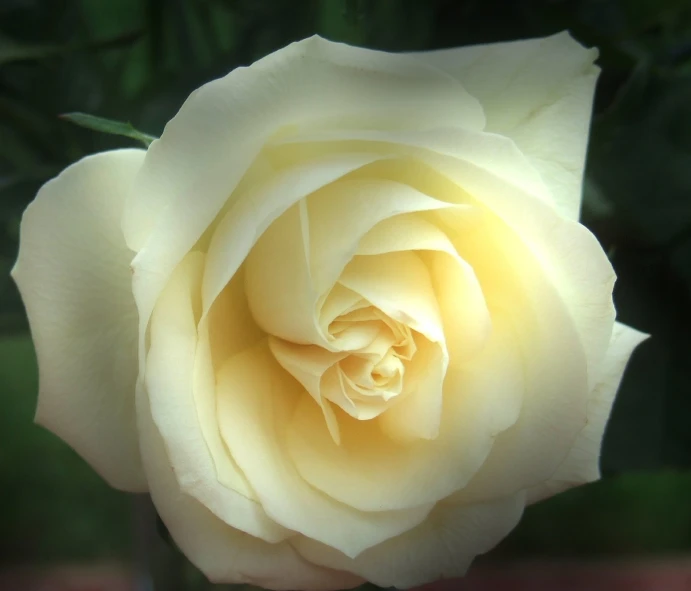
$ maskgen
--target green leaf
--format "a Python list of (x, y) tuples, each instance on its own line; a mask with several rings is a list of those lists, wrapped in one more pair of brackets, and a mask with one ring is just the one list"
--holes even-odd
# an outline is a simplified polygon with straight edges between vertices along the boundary
[(138, 141), (142, 143), (148, 148), (151, 142), (158, 138), (135, 129), (129, 122), (122, 122), (99, 117), (88, 114), (77, 112), (60, 115), (60, 118), (83, 127), (104, 133), (127, 137)]

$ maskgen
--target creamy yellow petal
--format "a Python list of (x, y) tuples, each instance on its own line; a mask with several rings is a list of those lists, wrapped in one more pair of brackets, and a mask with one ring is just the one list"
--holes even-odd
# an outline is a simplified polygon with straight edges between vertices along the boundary
[(346, 288), (339, 284), (335, 284), (331, 290), (321, 298), (319, 309), (319, 319), (322, 330), (325, 334), (329, 331), (329, 327), (340, 315), (349, 313), (360, 307), (365, 307), (366, 303), (362, 299), (360, 295)]
[[(153, 420), (165, 443), (169, 462), (174, 470), (180, 489), (200, 502), (225, 523), (269, 542), (275, 542), (287, 538), (290, 533), (267, 517), (243, 474), (218, 440), (218, 423), (214, 412), (215, 398), (213, 370), (208, 346), (199, 344), (197, 322), (200, 311), (200, 289), (204, 260), (204, 254), (193, 252), (179, 265), (159, 300), (152, 316), (150, 341), (145, 382), (146, 390)], [(203, 392), (195, 392), (199, 388), (205, 388)], [(224, 451), (227, 457), (220, 458)]]
[(401, 442), (409, 442), (419, 439), (432, 440), (438, 437), (442, 422), (444, 381), (448, 362), (443, 350), (439, 345), (426, 342), (426, 339), (420, 339), (424, 344), (418, 344), (416, 355), (406, 364), (402, 393), (392, 401), (391, 406), (380, 416), (379, 423), (383, 432), (396, 441)]
[(441, 316), (429, 274), (422, 260), (413, 252), (392, 252), (371, 256), (356, 256), (348, 264), (339, 278), (339, 283), (360, 295), (391, 318), (400, 322), (419, 332), (434, 342), (444, 343), (444, 336)]
[(615, 275), (606, 254), (592, 233), (579, 223), (564, 218), (538, 198), (520, 190), (515, 186), (480, 168), (458, 159), (429, 154), (418, 156), (463, 189), (467, 196), (459, 193), (456, 197), (464, 203), (471, 201), (485, 206), (499, 217), (529, 249), (525, 259), (534, 258), (542, 269), (542, 275), (558, 292), (578, 333), (587, 361), (589, 387), (592, 388), (609, 341), (615, 314), (612, 298), (612, 291)]
[[(231, 356), (243, 350), (264, 338), (265, 334), (253, 320), (245, 292), (245, 275), (244, 268), (242, 265), (219, 294), (214, 301), (206, 316), (201, 320), (199, 328), (200, 332), (208, 330), (208, 345), (215, 369), (218, 369)], [(209, 258), (207, 254), (205, 261), (204, 275), (206, 275)], [(205, 341), (204, 336), (200, 335), (200, 341)]]
[(335, 365), (342, 359), (346, 357), (347, 353), (332, 352), (314, 345), (297, 345), (271, 336), (268, 341), (271, 352), (282, 367), (298, 380), (323, 411), (325, 420), (332, 438), (336, 443), (340, 443), (340, 432), (337, 419), (329, 402), (330, 400), (353, 412), (357, 412), (354, 404), (342, 392), (340, 385), (326, 380), (325, 374), (331, 369), (335, 369)]
[(440, 504), (434, 509), (429, 519), (416, 528), (366, 551), (351, 560), (332, 548), (305, 538), (297, 539), (294, 544), (297, 550), (312, 562), (333, 568), (347, 568), (378, 586), (407, 589), (438, 581), (439, 579), (463, 577), (475, 557), (492, 549), (515, 527), (521, 516), (524, 505), (523, 494), (518, 494), (508, 498), (470, 506), (459, 506)]
[(351, 588), (362, 584), (362, 579), (351, 574), (317, 566), (300, 557), (288, 542), (269, 543), (229, 526), (180, 488), (174, 469), (170, 463), (164, 442), (154, 423), (145, 391), (140, 389), (137, 399), (137, 413), (142, 442), (143, 459), (153, 501), (159, 514), (176, 544), (190, 561), (196, 566), (214, 583), (244, 583), (267, 589), (280, 590), (303, 589), (307, 591), (327, 591)]
[(469, 92), (480, 100), (487, 117), (487, 130), (511, 137), (526, 155), (546, 183), (559, 210), (570, 219), (578, 219), (581, 200), (582, 182), (594, 90), (599, 70), (593, 63), (598, 53), (596, 49), (586, 49), (564, 32), (545, 38), (481, 45), (414, 54), (417, 58), (457, 78)]
[(135, 420), (134, 395), (137, 372), (137, 312), (132, 294), (130, 264), (133, 254), (126, 246), (120, 227), (123, 208), (133, 179), (143, 161), (145, 152), (140, 150), (120, 150), (90, 156), (79, 161), (42, 187), (33, 203), (29, 205), (22, 219), (18, 259), (12, 273), (24, 301), (38, 358), (40, 387), (36, 420), (70, 444), (111, 485), (128, 491), (147, 491), (147, 485), (141, 466)]
[(616, 393), (631, 355), (636, 346), (646, 339), (647, 335), (620, 323), (616, 323), (601, 373), (588, 401), (588, 412), (586, 425), (579, 435), (566, 459), (547, 482), (528, 491), (529, 502), (535, 502), (572, 487), (599, 479), (600, 475), (599, 460), (602, 440)]
[[(360, 141), (334, 143), (342, 149), (370, 150), (374, 153), (387, 153), (390, 160), (376, 163), (359, 171), (358, 175), (374, 174), (378, 178), (394, 178), (434, 197), (465, 205), (484, 204), (507, 222), (521, 237), (544, 267), (546, 274), (558, 289), (567, 305), (583, 342), (588, 360), (589, 381), (592, 387), (609, 340), (614, 319), (614, 309), (611, 296), (614, 272), (603, 250), (595, 238), (584, 226), (565, 218), (546, 202), (535, 180), (529, 172), (531, 166), (509, 139), (492, 134), (476, 134), (478, 142), (460, 142), (455, 152), (434, 131), (393, 134), (379, 133), (377, 141), (368, 140), (368, 134), (363, 134)], [(409, 160), (391, 161), (394, 152)], [(456, 222), (466, 227), (467, 222), (456, 215)], [(329, 145), (325, 140), (314, 144), (318, 146)], [(471, 138), (472, 132), (462, 132)]]
[(275, 172), (266, 183), (260, 184), (237, 197), (220, 220), (214, 231), (209, 247), (203, 287), (203, 304), (206, 311), (246, 258), (251, 249), (271, 224), (303, 198), (359, 168), (379, 159), (379, 155), (365, 154), (335, 154), (337, 155), (316, 158), (305, 164), (289, 167)]
[(333, 443), (316, 407), (309, 399), (300, 401), (294, 413), (287, 432), (286, 448), (301, 475), (313, 486), (334, 498), (364, 511), (378, 511), (404, 508), (438, 501), (466, 485), (486, 460), (497, 435), (512, 426), (519, 415), (524, 387), (520, 350), (507, 327), (498, 324), (482, 353), (461, 368), (450, 367), (445, 384), (439, 436), (431, 441), (419, 440), (405, 444), (393, 441), (379, 427), (376, 421), (341, 420), (341, 446)]
[[(309, 223), (310, 267), (316, 292), (323, 293), (331, 287), (358, 249), (358, 243), (373, 226), (382, 221), (397, 215), (413, 212), (436, 210), (450, 205), (423, 193), (408, 185), (389, 180), (369, 179), (342, 179), (307, 198), (307, 211)], [(366, 174), (366, 169), (361, 169), (362, 174)]]
[[(317, 318), (318, 300), (334, 283), (356, 250), (358, 241), (374, 224), (393, 215), (413, 211), (421, 211), (447, 207), (447, 205), (404, 185), (389, 182), (341, 180), (315, 193), (305, 201), (294, 205), (264, 231), (251, 252), (247, 262), (247, 287), (248, 299), (257, 322), (269, 333), (284, 339), (303, 344), (310, 343), (332, 348)], [(220, 251), (242, 256), (242, 248), (232, 248), (226, 242)], [(236, 237), (242, 230), (233, 233), (224, 229), (224, 235)]]
[(588, 392), (586, 359), (580, 339), (568, 310), (559, 294), (545, 277), (544, 272), (524, 243), (500, 221), (491, 218), (473, 233), (463, 232), (453, 239), (460, 254), (472, 265), (483, 288), (494, 323), (501, 321), (514, 336), (513, 346), (522, 359), (523, 397), (519, 418), (513, 427), (498, 435), (489, 457), (467, 487), (458, 493), (459, 502), (469, 503), (508, 496), (523, 488), (538, 484), (550, 477), (567, 455), (578, 433), (585, 426)]
[(323, 152), (339, 149), (341, 153), (370, 151), (376, 154), (406, 154), (416, 148), (459, 159), (487, 171), (548, 203), (552, 203), (549, 189), (531, 162), (510, 138), (494, 133), (471, 129), (449, 122), (442, 127), (427, 129), (382, 130), (377, 129), (333, 130), (328, 129), (307, 132), (275, 140), (271, 145), (275, 153), (304, 149), (303, 146), (312, 144), (314, 149), (318, 148)]
[[(453, 364), (468, 359), (481, 350), (489, 336), (491, 321), (480, 285), (471, 266), (460, 257), (446, 234), (436, 225), (419, 215), (400, 215), (388, 219), (374, 226), (359, 243), (357, 254), (368, 255), (410, 250), (418, 251), (428, 267), (440, 309), (449, 356)], [(456, 208), (454, 218), (457, 224), (468, 214), (471, 228), (473, 212), (462, 208)]]
[(261, 345), (238, 355), (228, 361), (218, 376), (218, 409), (221, 431), (230, 452), (241, 468), (269, 516), (282, 525), (335, 548), (351, 557), (422, 522), (433, 506), (429, 504), (401, 511), (375, 512), (366, 513), (336, 501), (313, 488), (299, 475), (286, 450), (285, 433), (297, 405), (304, 401), (316, 411), (315, 420), (306, 429), (326, 429), (319, 407), (296, 381), (280, 367), (271, 354), (267, 345)]
[(336, 364), (341, 360), (348, 356), (349, 352), (332, 352), (314, 345), (299, 345), (273, 337), (269, 337), (269, 348), (279, 364), (304, 386), (307, 391), (318, 404), (321, 399), (321, 380), (328, 369)]
[(327, 345), (326, 337), (321, 331), (317, 315), (317, 303), (320, 295), (314, 287), (309, 264), (309, 234), (305, 201), (300, 201), (284, 213), (263, 233), (251, 251), (246, 261), (245, 285), (247, 297), (252, 314), (258, 325), (269, 334), (295, 343)]

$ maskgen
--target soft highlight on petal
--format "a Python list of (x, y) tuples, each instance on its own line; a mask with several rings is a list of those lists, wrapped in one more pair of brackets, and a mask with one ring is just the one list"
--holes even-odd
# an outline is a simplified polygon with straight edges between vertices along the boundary
[(599, 461), (602, 441), (614, 399), (624, 374), (624, 371), (635, 348), (649, 336), (620, 323), (616, 323), (599, 378), (589, 397), (587, 412), (587, 423), (576, 440), (568, 456), (550, 479), (541, 486), (528, 490), (528, 502), (535, 502), (563, 491), (569, 488), (597, 480), (600, 476)]
[[(373, 227), (359, 243), (357, 254), (372, 255), (390, 252), (413, 251), (418, 253), (427, 266), (440, 310), (449, 357), (456, 363), (467, 360), (480, 351), (485, 344), (491, 330), (491, 320), (482, 289), (471, 266), (461, 258), (447, 235), (431, 221), (419, 215), (399, 215), (387, 219)], [(467, 215), (470, 222), (465, 228), (471, 228), (475, 212), (462, 206), (453, 207), (454, 219), (458, 223)]]
[(412, 54), (418, 59), (452, 75), (483, 105), (487, 119), (486, 130), (504, 135), (514, 140), (540, 174), (551, 192), (553, 201), (563, 215), (572, 220), (578, 220), (582, 195), (582, 182), (593, 97), (599, 69), (593, 63), (598, 54), (597, 50), (584, 48), (567, 33), (563, 32), (546, 38), (480, 45)]
[(588, 390), (585, 352), (568, 309), (557, 290), (552, 286), (525, 244), (500, 220), (488, 215), (485, 223), (478, 226), (475, 232), (454, 233), (451, 237), (461, 256), (472, 265), (484, 290), (489, 308), (495, 323), (501, 320), (511, 335), (516, 354), (520, 355), (523, 378), (523, 398), (519, 416), (514, 426), (497, 436), (491, 453), (469, 485), (455, 493), (456, 502), (470, 503), (509, 496), (522, 489), (539, 484), (550, 477), (567, 455), (577, 435), (585, 425)]
[[(606, 254), (593, 234), (581, 224), (563, 217), (547, 204), (488, 171), (469, 162), (434, 154), (418, 154), (419, 158), (457, 185), (458, 191), (447, 193), (451, 199), (485, 206), (511, 231), (506, 233), (511, 239), (511, 234), (519, 239), (518, 248), (529, 247), (523, 257), (525, 261), (538, 264), (540, 281), (545, 281), (550, 292), (556, 289), (560, 300), (567, 310), (580, 339), (586, 356), (589, 386), (593, 386), (610, 339), (615, 313), (612, 297), (615, 274)], [(449, 228), (460, 235), (468, 229), (455, 223)], [(491, 240), (485, 239), (482, 243), (491, 244)], [(497, 240), (501, 241), (501, 234), (497, 234)]]
[(147, 486), (140, 462), (134, 406), (134, 396), (137, 373), (137, 312), (132, 294), (130, 263), (134, 254), (126, 245), (121, 230), (122, 212), (134, 178), (144, 159), (144, 150), (119, 150), (89, 156), (79, 161), (42, 187), (33, 203), (29, 205), (22, 219), (18, 260), (12, 273), (24, 301), (38, 358), (40, 387), (36, 420), (66, 441), (112, 486), (129, 491), (147, 491)]

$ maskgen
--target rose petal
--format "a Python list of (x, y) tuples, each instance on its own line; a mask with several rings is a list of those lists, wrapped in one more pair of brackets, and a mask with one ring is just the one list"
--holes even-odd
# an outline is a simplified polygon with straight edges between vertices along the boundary
[[(441, 313), (445, 337), (450, 359), (457, 363), (467, 360), (482, 349), (488, 338), (491, 328), (491, 321), (480, 285), (471, 266), (460, 257), (449, 239), (439, 227), (418, 215), (399, 215), (381, 222), (372, 228), (359, 243), (357, 254), (368, 255), (410, 250), (417, 251), (427, 263)], [(472, 212), (458, 208), (454, 217), (460, 225), (467, 212), (469, 221), (462, 226), (472, 227)]]
[[(533, 196), (522, 192), (513, 185), (463, 161), (430, 154), (426, 161), (471, 196), (472, 200), (489, 208), (511, 229), (530, 250), (526, 257), (535, 259), (543, 269), (542, 275), (556, 288), (576, 328), (586, 356), (589, 385), (591, 389), (608, 345), (615, 316), (612, 294), (615, 275), (611, 265), (598, 241), (589, 230), (577, 222), (563, 218), (556, 211)], [(468, 203), (468, 198), (457, 194), (462, 203)]]
[(329, 547), (305, 538), (296, 539), (294, 545), (298, 551), (312, 562), (333, 568), (345, 568), (381, 587), (411, 588), (444, 578), (463, 577), (476, 555), (489, 551), (516, 526), (521, 516), (525, 502), (523, 493), (508, 498), (470, 506), (460, 506), (441, 503), (437, 505), (428, 519), (418, 527), (398, 537), (367, 550), (352, 560)]
[(326, 336), (322, 334), (317, 315), (317, 303), (320, 294), (315, 290), (309, 266), (309, 234), (305, 201), (303, 200), (293, 206), (269, 226), (252, 249), (246, 261), (246, 294), (253, 317), (259, 326), (269, 334), (300, 344), (327, 344)]
[(346, 266), (339, 278), (339, 283), (360, 295), (391, 318), (424, 335), (433, 342), (444, 343), (444, 336), (441, 317), (429, 274), (422, 260), (414, 252), (391, 252), (370, 256), (355, 256)]
[(600, 479), (599, 460), (602, 440), (616, 393), (633, 350), (649, 336), (624, 325), (616, 322), (603, 368), (596, 385), (589, 397), (587, 422), (585, 428), (581, 431), (568, 456), (548, 482), (540, 486), (528, 490), (528, 502), (532, 503), (572, 487)]
[(553, 200), (563, 215), (574, 220), (578, 219), (582, 192), (582, 181), (594, 89), (600, 69), (592, 64), (598, 54), (597, 49), (586, 49), (574, 40), (566, 31), (546, 38), (491, 44), (412, 54), (417, 58), (446, 72), (458, 79), (469, 92), (480, 100), (487, 117), (486, 130), (510, 137), (527, 156), (551, 191)]
[[(298, 403), (288, 430), (285, 447), (301, 475), (315, 488), (344, 503), (365, 511), (377, 511), (399, 509), (438, 501), (466, 485), (486, 460), (497, 435), (514, 424), (520, 412), (524, 386), (520, 349), (508, 327), (499, 322), (482, 352), (461, 368), (450, 367), (444, 387), (439, 437), (429, 441), (419, 439), (406, 445), (391, 440), (379, 427), (376, 421), (341, 420), (341, 446), (333, 444), (325, 426), (320, 423), (319, 411), (309, 400)], [(424, 372), (424, 362), (419, 369)]]
[[(366, 305), (361, 296), (339, 284), (335, 284), (331, 290), (321, 298), (321, 303), (319, 314), (320, 326), (325, 334), (329, 332), (329, 327), (340, 315), (348, 313)], [(362, 342), (362, 338), (356, 338), (352, 348), (360, 348)], [(339, 350), (350, 350), (351, 348), (339, 344)], [(340, 332), (338, 336), (330, 335), (340, 339)]]
[[(449, 122), (445, 126), (431, 129), (383, 130), (375, 129), (333, 130), (319, 130), (276, 139), (271, 145), (274, 154), (282, 154), (287, 151), (294, 153), (301, 150), (307, 145), (318, 154), (338, 149), (342, 154), (352, 152), (382, 154), (407, 154), (415, 152), (406, 148), (418, 148), (465, 161), (515, 185), (522, 190), (541, 199), (546, 203), (552, 204), (550, 191), (537, 171), (529, 160), (510, 138), (493, 133), (465, 128)], [(439, 199), (444, 199), (443, 195), (433, 195)]]
[(523, 386), (523, 399), (520, 416), (513, 427), (498, 435), (490, 455), (468, 486), (457, 493), (457, 502), (470, 503), (508, 496), (521, 489), (541, 483), (550, 477), (567, 455), (578, 433), (585, 424), (588, 392), (586, 360), (581, 341), (561, 296), (550, 283), (529, 249), (503, 222), (488, 215), (486, 223), (478, 225), (475, 232), (461, 232), (452, 238), (461, 256), (472, 265), (482, 286), (493, 321), (507, 324), (515, 340), (513, 345), (522, 358)]
[(215, 299), (243, 262), (252, 248), (273, 222), (303, 198), (359, 168), (377, 160), (380, 156), (368, 154), (338, 154), (333, 156), (319, 157), (306, 164), (290, 167), (274, 173), (269, 181), (238, 197), (223, 216), (215, 229), (209, 248), (203, 287), (203, 302), (205, 312), (211, 306)]
[(199, 292), (203, 270), (204, 254), (194, 251), (179, 265), (159, 300), (152, 316), (145, 385), (153, 420), (165, 443), (170, 464), (174, 469), (179, 488), (199, 501), (224, 522), (252, 535), (270, 542), (277, 542), (289, 536), (289, 532), (268, 518), (243, 474), (219, 441), (215, 446), (219, 423), (213, 412), (215, 386), (209, 346), (198, 344), (197, 323), (200, 306)]
[(138, 196), (128, 203), (125, 227), (127, 240), (133, 250), (140, 250), (160, 222), (160, 215), (169, 205), (192, 199), (201, 205), (194, 195), (185, 195), (188, 189), (202, 183), (208, 205), (200, 208), (198, 219), (210, 211), (212, 202), (220, 207), (267, 139), (283, 126), (316, 122), (318, 127), (363, 124), (427, 128), (452, 121), (471, 129), (482, 129), (484, 125), (482, 107), (451, 76), (404, 56), (336, 43), (315, 36), (286, 46), (245, 68), (237, 68), (224, 77), (206, 84), (194, 92), (167, 126), (160, 140), (153, 143), (138, 182)]
[(299, 589), (321, 591), (353, 588), (363, 583), (362, 579), (349, 573), (316, 566), (301, 558), (288, 541), (277, 543), (268, 543), (224, 523), (194, 498), (181, 490), (167, 456), (164, 442), (153, 421), (145, 392), (141, 388), (137, 400), (138, 423), (141, 435), (144, 465), (150, 485), (152, 498), (158, 512), (176, 544), (190, 561), (196, 566), (214, 583), (244, 583), (267, 589), (282, 590)]
[[(309, 223), (310, 267), (316, 291), (322, 293), (329, 289), (358, 250), (358, 243), (374, 225), (387, 219), (404, 213), (435, 210), (450, 206), (425, 194), (408, 185), (393, 181), (363, 178), (355, 180), (344, 179), (312, 195), (307, 198), (307, 211)], [(358, 171), (366, 176), (372, 167), (362, 167)], [(460, 210), (464, 206), (455, 206)]]
[(79, 161), (42, 187), (33, 203), (29, 205), (22, 220), (18, 260), (12, 272), (26, 307), (38, 358), (40, 388), (36, 420), (70, 444), (113, 486), (130, 491), (147, 491), (147, 484), (141, 467), (134, 411), (134, 395), (137, 372), (137, 313), (132, 295), (130, 264), (133, 254), (126, 246), (120, 227), (123, 206), (133, 179), (143, 160), (145, 152), (140, 150), (120, 150), (90, 156)]
[[(200, 346), (208, 346), (216, 371), (230, 357), (252, 345), (265, 337), (265, 333), (260, 329), (254, 321), (251, 314), (245, 291), (245, 274), (244, 269), (242, 265), (215, 299), (207, 314), (199, 324), (200, 338)], [(204, 276), (206, 276), (209, 258), (207, 254), (205, 261)], [(208, 330), (208, 343), (202, 333)]]
[(366, 513), (337, 502), (310, 486), (296, 471), (286, 450), (284, 434), (297, 405), (304, 401), (317, 412), (315, 419), (308, 429), (326, 429), (320, 409), (297, 382), (278, 365), (265, 344), (239, 354), (228, 361), (218, 376), (218, 409), (221, 432), (231, 454), (243, 471), (268, 515), (282, 525), (335, 548), (351, 557), (422, 522), (433, 505), (425, 505), (401, 511)]
[(329, 388), (328, 392), (323, 391), (324, 374), (342, 359), (346, 357), (349, 353), (332, 352), (317, 346), (311, 345), (302, 346), (275, 338), (271, 336), (268, 341), (271, 352), (282, 367), (298, 380), (323, 411), (325, 420), (331, 436), (336, 443), (340, 443), (340, 432), (337, 419), (331, 406), (330, 401), (347, 408), (353, 412), (357, 412), (352, 402), (344, 395), (334, 398), (338, 393), (337, 388)]
[(405, 371), (403, 391), (380, 417), (379, 424), (384, 433), (397, 442), (410, 442), (418, 439), (432, 440), (438, 437), (442, 421), (443, 403), (443, 387), (448, 362), (442, 348), (436, 344), (432, 344), (421, 338), (415, 356), (408, 363)]

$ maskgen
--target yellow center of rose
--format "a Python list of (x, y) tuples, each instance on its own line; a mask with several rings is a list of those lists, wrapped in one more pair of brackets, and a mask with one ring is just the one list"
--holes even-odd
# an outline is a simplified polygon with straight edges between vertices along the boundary
[(320, 344), (299, 344), (274, 336), (270, 337), (270, 347), (277, 361), (304, 386), (306, 390), (322, 408), (331, 437), (336, 443), (340, 443), (339, 425), (331, 405), (336, 405), (350, 417), (362, 421), (368, 421), (377, 418), (394, 405), (404, 400), (410, 392), (408, 371), (418, 349), (416, 340), (426, 338), (410, 327), (404, 320), (413, 321), (403, 312), (398, 312), (399, 319), (394, 318), (358, 292), (345, 286), (354, 265), (346, 268), (341, 278), (320, 300), (315, 311), (317, 328), (324, 341)]

